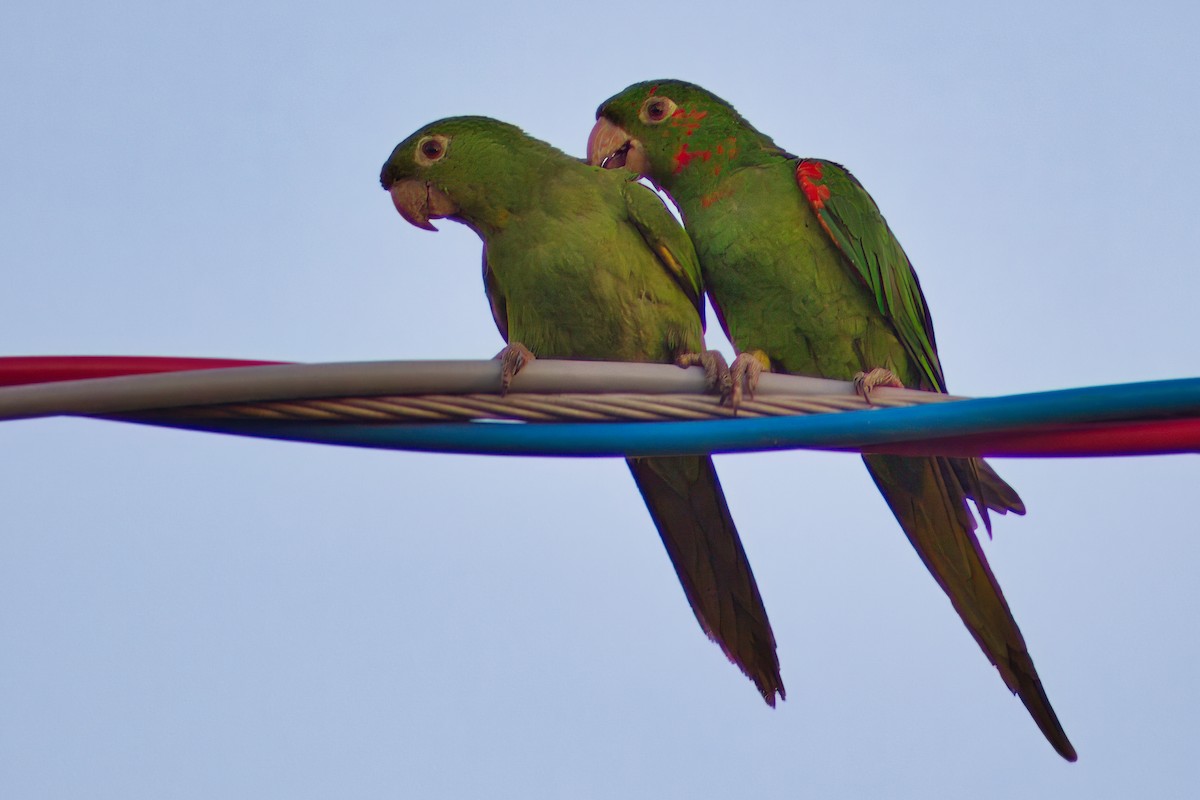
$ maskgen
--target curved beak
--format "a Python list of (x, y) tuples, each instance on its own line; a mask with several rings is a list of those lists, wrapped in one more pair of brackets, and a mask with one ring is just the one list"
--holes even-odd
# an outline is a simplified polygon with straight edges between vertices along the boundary
[(624, 167), (644, 176), (650, 167), (642, 143), (628, 134), (625, 130), (601, 115), (589, 135), (588, 144), (588, 160), (591, 165), (612, 169)]
[(449, 216), (457, 212), (458, 208), (445, 193), (428, 183), (413, 178), (409, 178), (393, 182), (388, 189), (396, 209), (405, 220), (415, 226), (426, 230), (437, 231), (436, 227), (428, 221), (432, 218), (441, 218)]

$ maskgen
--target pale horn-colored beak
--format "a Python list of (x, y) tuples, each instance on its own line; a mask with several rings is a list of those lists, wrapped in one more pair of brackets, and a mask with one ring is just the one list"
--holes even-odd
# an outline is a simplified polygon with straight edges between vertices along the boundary
[(389, 189), (395, 208), (406, 221), (415, 226), (427, 230), (438, 231), (430, 222), (430, 218), (440, 218), (452, 215), (459, 210), (449, 197), (437, 188), (417, 179), (410, 178), (394, 182)]
[(648, 170), (649, 166), (641, 141), (633, 138), (622, 128), (604, 117), (600, 117), (591, 131), (588, 141), (588, 159), (590, 164), (611, 169), (623, 167), (643, 176)]

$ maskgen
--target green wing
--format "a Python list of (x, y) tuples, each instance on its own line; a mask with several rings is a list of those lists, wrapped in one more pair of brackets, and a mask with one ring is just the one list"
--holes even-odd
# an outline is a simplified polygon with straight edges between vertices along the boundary
[(894, 327), (899, 338), (933, 389), (946, 392), (945, 382), (937, 352), (932, 323), (915, 271), (874, 201), (860, 183), (843, 167), (832, 162), (814, 159), (803, 159), (797, 163), (796, 178), (802, 192), (816, 213), (824, 228), (847, 258), (875, 297), (879, 309)]
[(703, 328), (705, 324), (705, 314), (703, 298), (703, 286), (699, 261), (692, 243), (685, 231), (671, 214), (659, 196), (632, 178), (621, 185), (628, 217), (667, 271), (681, 288), (697, 310)]
[[(703, 327), (705, 321), (702, 278), (698, 258), (690, 239), (659, 197), (650, 189), (636, 182), (636, 177), (622, 182), (621, 189), (628, 221), (632, 223), (663, 267), (680, 287), (697, 311)], [(485, 245), (482, 269), (485, 289), (494, 320), (503, 338), (508, 342), (507, 304), (489, 265)]]
[(482, 270), (485, 289), (494, 321), (502, 337), (507, 344), (509, 340), (508, 331), (507, 308), (506, 300), (501, 292), (494, 275), (490, 269), (487, 257), (487, 249), (485, 245), (483, 256)]

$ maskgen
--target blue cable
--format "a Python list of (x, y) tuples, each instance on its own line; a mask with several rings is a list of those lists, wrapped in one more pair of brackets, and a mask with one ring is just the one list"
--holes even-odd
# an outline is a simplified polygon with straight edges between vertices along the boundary
[(638, 456), (755, 451), (801, 448), (841, 450), (977, 434), (1005, 433), (1092, 422), (1200, 417), (1200, 378), (1071, 389), (898, 408), (801, 416), (670, 422), (530, 423), (484, 422), (371, 424), (315, 422), (305, 423), (270, 421), (185, 421), (130, 419), (164, 426), (265, 438), (376, 448), (478, 454), (542, 456)]

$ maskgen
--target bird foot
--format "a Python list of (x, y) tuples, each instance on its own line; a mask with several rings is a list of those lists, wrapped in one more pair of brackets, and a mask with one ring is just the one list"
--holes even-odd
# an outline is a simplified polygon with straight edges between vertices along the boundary
[(735, 412), (743, 397), (753, 399), (758, 386), (760, 377), (763, 371), (770, 371), (770, 360), (761, 349), (741, 353), (736, 357), (731, 367), (732, 390), (730, 394), (730, 405), (734, 408)]
[(865, 372), (858, 372), (853, 378), (855, 392), (864, 398), (868, 405), (871, 405), (870, 392), (878, 386), (888, 386), (896, 388), (904, 388), (903, 383), (889, 369), (878, 367)]
[(501, 361), (501, 374), (500, 395), (503, 396), (507, 393), (512, 380), (525, 366), (536, 358), (532, 352), (522, 344), (514, 341), (505, 346), (494, 358)]
[(697, 365), (702, 366), (705, 372), (706, 385), (710, 392), (720, 394), (722, 404), (731, 393), (732, 385), (730, 370), (724, 357), (718, 350), (707, 350), (697, 353), (685, 352), (677, 356), (675, 362), (677, 366), (684, 368)]

